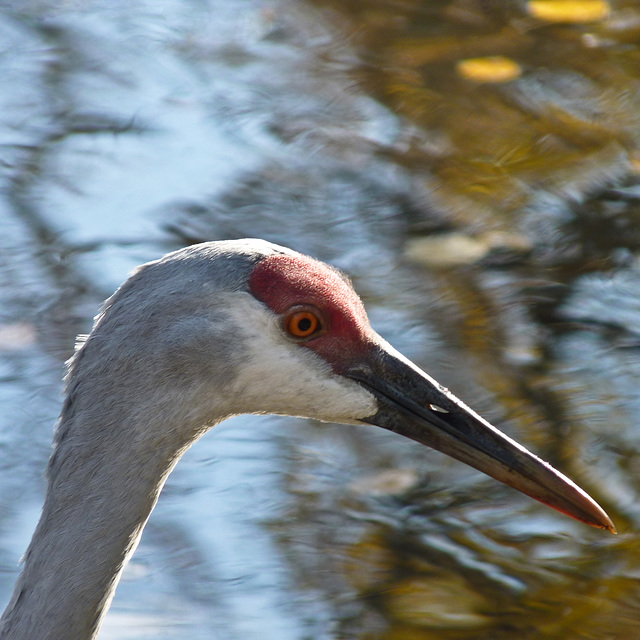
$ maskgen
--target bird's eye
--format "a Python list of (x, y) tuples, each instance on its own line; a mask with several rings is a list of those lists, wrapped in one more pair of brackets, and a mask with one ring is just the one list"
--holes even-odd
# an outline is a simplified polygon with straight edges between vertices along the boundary
[(312, 337), (322, 329), (322, 324), (317, 314), (310, 310), (296, 310), (286, 318), (285, 325), (286, 330), (291, 337), (298, 339), (303, 339)]

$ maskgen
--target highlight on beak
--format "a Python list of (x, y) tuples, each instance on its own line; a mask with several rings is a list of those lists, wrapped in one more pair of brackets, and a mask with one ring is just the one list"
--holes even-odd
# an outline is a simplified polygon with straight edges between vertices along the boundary
[(451, 393), (386, 343), (381, 342), (373, 347), (368, 357), (346, 371), (344, 375), (368, 389), (378, 400), (378, 413), (361, 421), (396, 432), (457, 459), (555, 509), (589, 525), (616, 533), (615, 527), (606, 513), (592, 498), (564, 475), (501, 432), (469, 408)]

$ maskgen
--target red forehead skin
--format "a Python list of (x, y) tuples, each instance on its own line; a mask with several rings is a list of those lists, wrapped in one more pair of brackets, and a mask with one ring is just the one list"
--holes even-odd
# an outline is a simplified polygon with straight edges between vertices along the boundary
[(249, 285), (251, 293), (278, 315), (285, 314), (292, 306), (308, 304), (319, 309), (327, 330), (316, 338), (300, 344), (315, 352), (328, 362), (336, 373), (341, 373), (351, 364), (361, 358), (371, 347), (373, 334), (363, 304), (351, 287), (339, 274), (322, 263), (304, 256), (293, 256), (277, 254), (265, 258), (255, 266), (249, 277)]

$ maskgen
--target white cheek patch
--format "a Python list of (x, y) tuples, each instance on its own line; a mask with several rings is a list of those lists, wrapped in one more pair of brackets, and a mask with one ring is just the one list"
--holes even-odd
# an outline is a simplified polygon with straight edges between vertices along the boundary
[(278, 317), (265, 306), (250, 295), (246, 295), (240, 300), (236, 299), (229, 310), (229, 314), (244, 333), (242, 361), (237, 369), (238, 374), (232, 385), (231, 410), (236, 413), (260, 413), (299, 416), (334, 422), (353, 422), (374, 415), (378, 409), (375, 397), (356, 382), (335, 374), (322, 358), (303, 346), (287, 339), (279, 325)]

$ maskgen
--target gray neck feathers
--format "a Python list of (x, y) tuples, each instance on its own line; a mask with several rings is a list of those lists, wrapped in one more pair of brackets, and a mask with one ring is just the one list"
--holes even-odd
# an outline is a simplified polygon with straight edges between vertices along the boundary
[(227, 243), (209, 243), (185, 249), (139, 269), (108, 301), (96, 321), (92, 332), (72, 358), (66, 382), (66, 397), (55, 439), (55, 449), (48, 468), (48, 492), (40, 521), (24, 559), (24, 569), (9, 605), (0, 622), (1, 640), (87, 640), (95, 637), (111, 599), (124, 564), (134, 550), (166, 478), (184, 451), (209, 427), (226, 417), (225, 388), (234, 375), (233, 353), (242, 338), (229, 323), (224, 307), (235, 296), (247, 296), (246, 282), (251, 269), (261, 257), (276, 250), (265, 243), (242, 245), (242, 241)]

